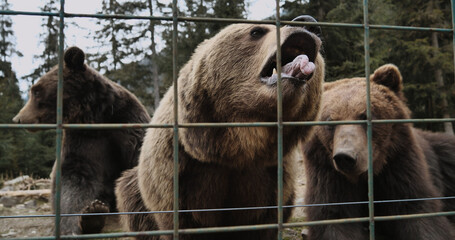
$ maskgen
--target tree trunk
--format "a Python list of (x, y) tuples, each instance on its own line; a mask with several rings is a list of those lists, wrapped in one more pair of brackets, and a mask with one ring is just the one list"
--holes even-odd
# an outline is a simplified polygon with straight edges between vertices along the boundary
[[(159, 87), (159, 76), (157, 62), (156, 44), (154, 39), (155, 31), (153, 20), (150, 20), (149, 30), (151, 34), (151, 43), (150, 47), (152, 52), (151, 61), (152, 59), (152, 72), (153, 80), (154, 100), (154, 106), (155, 110), (158, 108), (160, 100)], [(151, 16), (153, 16), (153, 9), (152, 0), (148, 0), (148, 4), (150, 15)]]
[(318, 16), (317, 17), (317, 21), (323, 21), (324, 17), (325, 13), (324, 15), (324, 10), (322, 5), (322, 1), (318, 1), (318, 8), (317, 12)]
[[(435, 72), (435, 79), (439, 88), (444, 93), (446, 92), (444, 87), (444, 83), (442, 70), (439, 67)], [(446, 96), (446, 94), (442, 94), (442, 106), (443, 118), (450, 118), (450, 116), (448, 112), (448, 104)], [(433, 32), (432, 35), (432, 46), (434, 47), (435, 51), (435, 52), (439, 52), (439, 44), (438, 39), (437, 32)], [(449, 134), (454, 135), (452, 123), (450, 122), (444, 122), (444, 127), (445, 133)]]
[[(112, 18), (108, 21), (110, 22), (111, 30), (111, 36), (110, 40), (112, 49), (113, 61), (113, 71), (116, 71), (117, 69), (117, 65), (120, 62), (117, 55), (118, 43), (116, 38), (117, 36), (117, 31), (116, 27), (114, 23), (115, 20)], [(109, 8), (109, 14), (116, 14), (116, 6), (114, 6), (114, 0), (110, 0), (108, 10)]]

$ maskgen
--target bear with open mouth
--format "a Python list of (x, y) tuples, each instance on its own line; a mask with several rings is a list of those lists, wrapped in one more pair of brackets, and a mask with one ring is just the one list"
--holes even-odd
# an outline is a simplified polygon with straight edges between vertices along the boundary
[[(178, 103), (174, 102), (174, 85), (166, 93), (152, 119), (151, 124), (172, 124), (174, 120), (173, 105), (178, 104), (178, 123), (267, 122), (277, 122), (277, 114), (277, 28), (273, 25), (233, 24), (199, 45), (189, 61), (180, 71), (178, 81)], [(179, 185), (179, 209), (186, 210), (252, 207), (277, 206), (278, 131), (276, 127), (190, 127), (178, 129)], [(281, 37), (282, 121), (314, 121), (318, 113), (324, 75), (324, 60), (319, 52), (321, 44), (319, 27), (285, 26), (279, 29)], [(173, 156), (173, 130), (169, 128), (152, 128), (147, 131), (141, 153), (138, 167), (125, 172), (117, 182), (116, 193), (119, 211), (168, 211), (173, 209), (173, 177), (174, 173)], [(187, 212), (179, 213), (179, 229), (278, 223), (277, 208), (251, 210)], [(290, 206), (294, 201), (294, 163), (299, 141), (306, 140), (311, 130), (311, 126), (284, 126), (283, 131), (283, 203)], [(173, 230), (173, 214), (169, 213), (125, 215), (123, 221), (129, 231), (162, 230)], [(265, 229), (204, 234), (181, 234), (179, 239), (276, 239), (277, 229)], [(300, 16), (295, 21), (316, 22), (311, 16)], [(289, 220), (291, 208), (284, 208), (284, 221)], [(172, 236), (150, 237), (144, 239), (170, 239)]]

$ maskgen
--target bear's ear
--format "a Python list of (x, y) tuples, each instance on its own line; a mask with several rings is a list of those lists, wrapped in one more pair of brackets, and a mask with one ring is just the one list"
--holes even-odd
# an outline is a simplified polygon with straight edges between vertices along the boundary
[(70, 47), (65, 51), (64, 55), (64, 59), (66, 66), (67, 67), (73, 70), (79, 70), (84, 71), (85, 69), (84, 60), (85, 62), (85, 54), (80, 48), (76, 47)]
[(399, 95), (400, 95), (403, 86), (402, 85), (402, 78), (401, 74), (399, 70), (395, 65), (391, 64), (385, 64), (374, 71), (373, 75), (371, 76), (370, 80), (376, 83), (387, 87), (394, 92)]

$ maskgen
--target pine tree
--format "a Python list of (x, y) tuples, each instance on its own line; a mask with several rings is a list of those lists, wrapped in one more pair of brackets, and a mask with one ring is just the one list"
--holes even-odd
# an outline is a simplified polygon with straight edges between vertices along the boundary
[[(365, 74), (364, 39), (362, 29), (355, 28), (323, 27), (322, 32), (323, 47), (322, 52), (326, 60), (326, 81), (332, 81), (343, 78), (355, 76), (361, 76)], [(361, 0), (352, 1), (332, 0), (328, 1), (314, 0), (308, 1), (286, 1), (283, 5), (283, 13), (282, 19), (290, 20), (304, 13), (313, 16), (319, 21), (323, 22), (346, 23), (353, 23), (358, 24), (363, 23), (363, 4)], [(388, 57), (387, 51), (388, 51), (387, 45), (390, 41), (387, 36), (385, 38), (383, 32), (370, 31), (370, 68), (373, 69), (384, 63), (384, 59)], [(392, 6), (385, 0), (372, 0), (370, 4), (371, 13), (369, 15), (369, 23), (374, 24), (380, 22), (390, 22), (394, 16), (391, 10)], [(376, 39), (381, 39), (381, 41), (376, 41)]]
[[(187, 62), (199, 43), (215, 35), (220, 29), (229, 24), (219, 23), (195, 22), (186, 21), (179, 23), (178, 28), (177, 51), (177, 71), (181, 68), (183, 64)], [(245, 18), (246, 14), (246, 4), (242, 1), (208, 0), (192, 1), (194, 0), (186, 0), (184, 6), (179, 5), (178, 11), (178, 16), (201, 17), (234, 18)], [(166, 47), (161, 51), (158, 64), (160, 69), (163, 74), (165, 84), (169, 86), (172, 81), (172, 30), (172, 23), (165, 24), (165, 29), (162, 34), (162, 39), (164, 40)], [(168, 8), (172, 7), (170, 4)]]
[[(407, 31), (407, 32), (398, 32), (396, 41), (394, 44), (399, 51), (391, 52), (390, 61), (400, 63), (399, 67), (405, 80), (405, 86), (404, 90), (410, 104), (409, 104), (415, 118), (447, 118), (454, 113), (453, 98), (453, 52), (451, 35), (433, 32)], [(451, 22), (450, 3), (436, 0), (428, 1), (397, 1), (395, 4), (398, 12), (404, 12), (408, 13), (399, 15), (398, 21), (399, 25), (447, 28), (451, 28)], [(417, 123), (416, 125), (426, 129), (446, 131), (446, 133), (453, 134), (451, 123), (446, 123), (442, 128), (440, 124), (429, 123)]]
[[(44, 47), (44, 51), (39, 55), (35, 56), (35, 58), (41, 60), (42, 62), (32, 73), (24, 77), (24, 79), (28, 79), (33, 85), (38, 78), (47, 72), (58, 63), (58, 48), (59, 22), (58, 18), (52, 16), (43, 19), (42, 27), (46, 30), (40, 34), (40, 42)], [(49, 0), (44, 6), (40, 8), (41, 11), (46, 12), (58, 12), (59, 10), (57, 0)]]
[[(135, 94), (148, 109), (151, 114), (158, 106), (160, 98), (165, 91), (172, 83), (172, 22), (162, 22), (151, 20), (129, 25), (125, 23), (118, 33), (124, 32), (126, 34), (119, 34), (117, 40), (119, 49), (129, 49), (124, 51), (123, 58), (135, 59), (130, 63), (124, 64), (119, 68), (106, 71), (106, 76), (126, 87)], [(179, 23), (178, 36), (178, 69), (188, 60), (195, 48), (201, 41), (214, 35), (223, 27), (227, 24), (184, 21)], [(203, 17), (210, 17), (241, 18), (245, 16), (245, 5), (244, 1), (209, 0), (205, 1), (199, 1), (187, 0), (183, 6), (179, 6), (179, 15)], [(143, 2), (131, 1), (124, 2), (117, 7), (119, 13), (130, 15), (147, 14), (154, 17), (158, 13), (166, 14), (171, 12), (172, 5), (166, 6), (157, 0), (148, 0)], [(166, 46), (160, 52), (157, 48), (156, 39), (159, 34), (164, 41)], [(148, 38), (148, 49), (144, 49), (143, 46), (136, 46), (136, 43), (143, 41)], [(158, 26), (166, 29), (161, 33), (157, 32)]]
[[(157, 65), (158, 57), (156, 39), (157, 32), (156, 25), (160, 23), (154, 20), (148, 21), (140, 21), (136, 24), (122, 30), (126, 32), (125, 37), (119, 38), (119, 41), (123, 47), (128, 49), (125, 55), (132, 59), (139, 59), (136, 61), (125, 65), (118, 71), (108, 73), (109, 77), (123, 85), (136, 94), (152, 114), (157, 107), (160, 101), (160, 72)], [(119, 6), (124, 14), (134, 15), (147, 14), (154, 16), (158, 10), (160, 13), (164, 5), (157, 0), (148, 0), (145, 2), (129, 1), (125, 2)], [(123, 71), (127, 71), (132, 68), (138, 70), (140, 74), (133, 74), (136, 78), (132, 78), (131, 74), (122, 74)], [(143, 45), (137, 45), (138, 42), (145, 42), (149, 45), (148, 49), (144, 49)], [(143, 85), (135, 83), (130, 82), (139, 80)], [(120, 79), (117, 75), (123, 75)], [(153, 98), (145, 95), (153, 95)], [(137, 85), (137, 88), (130, 88)]]
[[(451, 35), (434, 32), (382, 30), (378, 29), (370, 29), (370, 69), (373, 70), (385, 63), (394, 63), (399, 67), (404, 78), (404, 91), (411, 109), (415, 118), (448, 118), (455, 113), (454, 99), (453, 52)], [(371, 0), (369, 4), (369, 23), (405, 26), (417, 26), (447, 28), (451, 28), (451, 9), (450, 2), (438, 0), (425, 1), (403, 0), (405, 1)], [(326, 60), (326, 81), (332, 81), (338, 79), (364, 75), (364, 38), (362, 29), (322, 27), (323, 53)], [(331, 1), (312, 0), (308, 1), (284, 1), (282, 19), (291, 19), (303, 13), (314, 16), (320, 21), (342, 23), (363, 23), (363, 1), (329, 0)], [(417, 123), (416, 125), (423, 128), (434, 130), (443, 130), (448, 133), (453, 133), (450, 123), (445, 123), (443, 129), (439, 124), (425, 123)]]
[[(48, 177), (55, 155), (55, 151), (53, 145), (55, 141), (55, 137), (45, 135), (53, 133), (45, 133), (38, 135), (31, 135), (23, 130), (13, 129), (4, 129), (0, 131), (0, 173), (5, 173), (10, 176), (16, 176), (21, 173), (26, 174), (32, 174), (43, 177)], [(0, 111), (0, 123), (11, 123), (11, 120), (21, 108), (23, 103), (18, 85), (18, 80), (11, 66), (11, 56), (16, 55), (21, 56), (21, 53), (16, 50), (11, 18), (5, 15), (0, 15), (0, 51), (1, 55), (0, 64), (0, 104), (2, 111)], [(9, 5), (7, 0), (0, 1), (0, 9), (5, 10), (9, 10)]]
[[(51, 130), (41, 131), (33, 134), (25, 132), (24, 130), (15, 130), (15, 134), (9, 140), (13, 147), (10, 151), (13, 162), (9, 165), (14, 174), (24, 173), (27, 174), (34, 174), (43, 177), (48, 177), (54, 161), (56, 152), (55, 147), (55, 130)], [(58, 44), (59, 22), (57, 17), (50, 16), (43, 19), (42, 27), (44, 31), (40, 35), (40, 42), (44, 47), (43, 53), (35, 56), (35, 59), (40, 60), (41, 64), (30, 74), (24, 78), (29, 80), (31, 85), (58, 63)], [(49, 0), (40, 9), (45, 12), (58, 12), (58, 1), (54, 0)], [(23, 104), (21, 101), (18, 107), (10, 117), (10, 119), (17, 113)]]
[[(223, 18), (235, 18), (240, 19), (245, 18), (247, 5), (246, 5), (245, 1), (241, 0), (215, 0), (212, 4), (213, 13), (209, 15), (210, 17)], [(224, 27), (228, 25), (227, 23), (216, 22), (209, 24), (208, 28), (210, 33), (216, 33), (220, 31)]]
[[(152, 70), (153, 76), (154, 102), (154, 108), (157, 109), (159, 105), (160, 99), (159, 78), (159, 74), (158, 63), (157, 65), (158, 58), (156, 42), (155, 35), (156, 37), (156, 31), (155, 22), (151, 19), (149, 23), (148, 29), (150, 33), (150, 39), (151, 41), (150, 48), (152, 52), (151, 57)], [(154, 5), (152, 0), (147, 0), (147, 7), (149, 10), (150, 17), (154, 15), (154, 9), (153, 5)], [(159, 7), (163, 7), (163, 6), (160, 2), (156, 1), (155, 4)]]
[(152, 81), (153, 71), (149, 56), (140, 61), (135, 61), (124, 65), (119, 69), (115, 71), (111, 71), (106, 75), (108, 78), (117, 82), (135, 94), (135, 95), (139, 100), (146, 108), (149, 113), (153, 113), (155, 109), (154, 104), (155, 99), (154, 96), (154, 86), (152, 85)]
[[(120, 68), (123, 64), (123, 59), (129, 55), (122, 44), (120, 39), (122, 35), (126, 36), (125, 32), (131, 30), (132, 26), (125, 21), (110, 18), (108, 19), (97, 19), (96, 24), (103, 27), (95, 32), (95, 39), (99, 44), (100, 52), (92, 57), (89, 61), (98, 63), (98, 71), (105, 72), (114, 71)], [(118, 14), (125, 14), (124, 10), (119, 2), (114, 0), (102, 0), (102, 9), (97, 14), (107, 14), (111, 15)], [(104, 51), (101, 49), (107, 49)]]
[[(20, 109), (22, 102), (16, 76), (11, 67), (11, 56), (18, 53), (15, 51), (14, 40), (14, 36), (12, 28), (12, 21), (10, 17), (5, 15), (0, 15), (0, 52), (1, 56), (0, 63), (0, 105), (2, 110), (0, 112), (0, 123), (11, 123), (11, 120), (16, 112)], [(18, 159), (14, 157), (14, 147), (13, 140), (18, 133), (18, 131), (10, 130), (2, 130), (0, 134), (0, 172), (4, 172), (8, 170), (12, 174), (18, 170)], [(9, 10), (10, 6), (7, 0), (1, 0), (0, 10)]]
[[(10, 17), (6, 15), (0, 15), (0, 32), (1, 36), (0, 37), (1, 38), (0, 45), (0, 55), (2, 59), (0, 59), (1, 61), (6, 62), (7, 62), (8, 57), (10, 57), (13, 55), (23, 56), (22, 55), (19, 51), (15, 50), (14, 43), (13, 45), (14, 39), (14, 35), (12, 29), (12, 21)], [(0, 4), (1, 4), (1, 9), (4, 10), (8, 10), (10, 7), (10, 3), (9, 5), (8, 0), (2, 0)]]

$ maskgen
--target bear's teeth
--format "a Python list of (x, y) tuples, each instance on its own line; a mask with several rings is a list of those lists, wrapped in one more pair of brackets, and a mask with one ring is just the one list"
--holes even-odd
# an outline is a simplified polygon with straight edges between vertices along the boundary
[(276, 68), (273, 68), (273, 74), (277, 74)]

